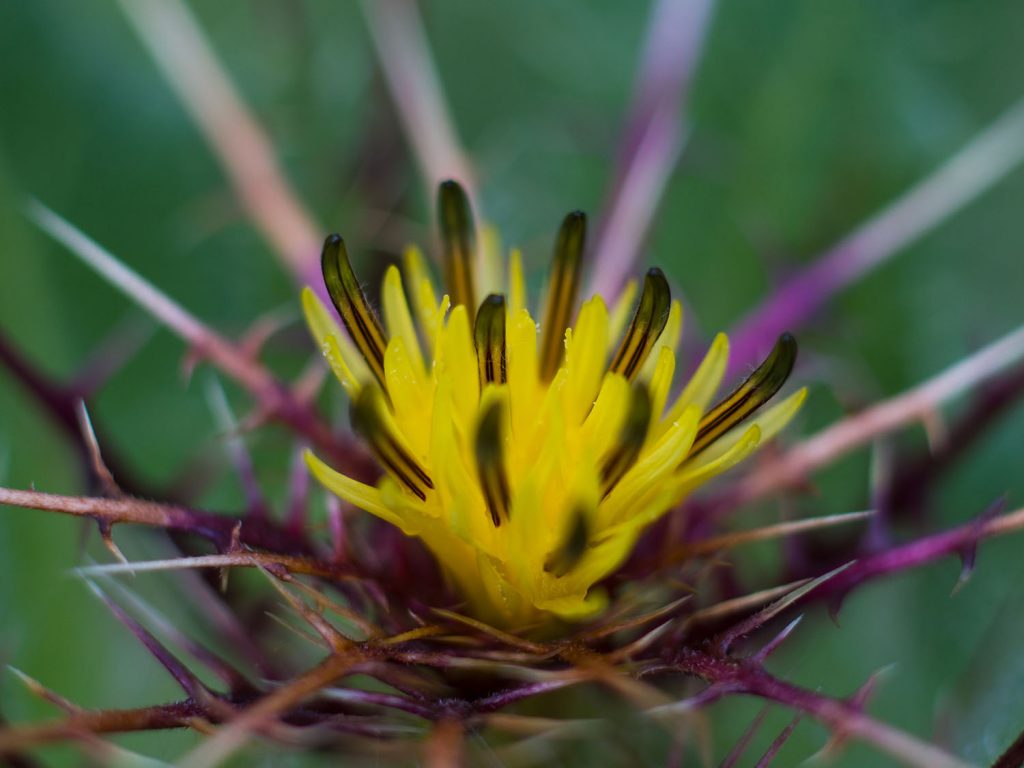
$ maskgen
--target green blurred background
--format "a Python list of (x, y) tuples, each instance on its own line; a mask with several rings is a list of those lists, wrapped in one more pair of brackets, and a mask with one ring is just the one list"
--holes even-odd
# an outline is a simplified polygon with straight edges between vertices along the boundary
[[(686, 295), (690, 341), (731, 326), (787, 272), (807, 261), (945, 159), (1024, 93), (1024, 4), (1014, 2), (808, 0), (779, 3), (725, 0), (718, 8), (689, 103), (694, 132), (673, 176), (646, 253)], [(71, 376), (114, 327), (150, 327), (120, 295), (27, 223), (21, 208), (32, 195), (68, 218), (212, 326), (236, 336), (269, 310), (299, 318), (294, 286), (242, 213), (212, 154), (114, 3), (36, 0), (0, 5), (0, 329), (42, 368), (59, 379)], [(645, 27), (647, 4), (559, 0), (499, 5), (455, 0), (425, 4), (425, 22), (458, 130), (477, 168), (484, 207), (508, 243), (522, 245), (538, 281), (559, 219), (571, 207), (597, 213), (605, 196)], [(409, 238), (428, 243), (428, 202), (400, 132), (357, 3), (254, 0), (190, 4), (245, 97), (266, 127), (296, 188), (327, 229), (343, 231), (370, 275)], [(850, 694), (875, 670), (890, 666), (871, 703), (871, 713), (926, 739), (936, 738), (973, 761), (990, 763), (1024, 726), (1024, 636), (1021, 537), (986, 543), (971, 583), (950, 597), (959, 564), (951, 561), (869, 586), (848, 599), (837, 628), (816, 608), (774, 664), (773, 671), (832, 695)], [(800, 333), (811, 402), (790, 437), (822, 427), (845, 411), (912, 385), (1021, 323), (1024, 174), (1017, 172), (829, 305), (828, 313)], [(167, 676), (68, 570), (82, 559), (83, 528), (66, 518), (4, 507), (0, 512), (0, 661), (24, 670), (84, 707), (133, 706), (170, 698), (177, 693)], [(171, 483), (196, 454), (223, 461), (204, 389), (208, 368), (185, 380), (181, 342), (160, 329), (89, 404), (108, 446), (154, 487)], [(10, 375), (0, 370), (0, 483), (66, 493), (83, 492), (76, 454)], [(935, 529), (967, 520), (1005, 491), (1014, 507), (1024, 499), (1021, 437), (1024, 412), (1018, 407), (981, 439), (938, 485), (926, 526)], [(821, 494), (788, 502), (787, 510), (812, 515), (869, 507), (869, 457), (863, 452), (818, 477)], [(607, 760), (627, 764), (638, 739), (648, 759), (662, 763), (669, 743), (656, 728), (613, 728), (588, 747)], [(273, 428), (251, 440), (267, 494), (280, 498), (291, 445)], [(761, 706), (736, 700), (709, 709), (714, 756), (721, 759)], [(6, 673), (0, 680), (2, 715), (15, 722), (53, 715)], [(283, 372), (296, 372), (310, 351), (294, 322), (271, 346), (270, 359)], [(160, 734), (123, 740), (146, 754), (170, 759), (195, 741), (191, 735)], [(823, 745), (825, 730), (805, 720), (778, 760), (793, 765)], [(238, 509), (242, 495), (230, 478), (213, 484), (202, 499), (213, 508)], [(773, 547), (740, 552), (742, 573), (771, 574), (777, 559)], [(776, 707), (747, 755), (751, 763), (791, 716)], [(856, 745), (839, 756), (836, 765), (889, 765), (873, 751)], [(898, 445), (921, 450), (924, 440), (912, 430)], [(75, 763), (73, 753), (56, 749), (54, 760)], [(554, 759), (575, 764), (587, 750)], [(264, 761), (285, 764), (293, 758), (274, 753)], [(381, 228), (381, 210), (398, 214)], [(227, 387), (240, 411), (246, 399)]]

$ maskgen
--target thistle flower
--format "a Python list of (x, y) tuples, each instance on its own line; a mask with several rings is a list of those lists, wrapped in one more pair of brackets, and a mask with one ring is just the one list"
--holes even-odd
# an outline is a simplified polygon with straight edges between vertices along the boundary
[[(363, 294), (340, 236), (328, 236), (321, 255), (325, 283), (345, 332), (309, 287), (302, 296), (307, 321), (329, 364), (351, 398), (352, 426), (366, 441), (386, 472), (376, 488), (339, 473), (312, 454), (306, 456), (312, 472), (333, 494), (423, 540), (475, 615), (493, 624), (524, 629), (553, 619), (582, 620), (602, 610), (608, 600), (597, 584), (623, 564), (641, 532), (697, 488), (749, 456), (793, 417), (806, 396), (803, 389), (754, 416), (781, 388), (795, 364), (796, 342), (785, 333), (759, 368), (726, 398), (711, 406), (726, 369), (729, 341), (719, 333), (689, 382), (670, 399), (683, 314), (659, 268), (648, 270), (631, 321), (628, 313), (637, 288), (631, 283), (610, 310), (604, 296), (591, 296), (576, 313), (587, 221), (579, 211), (566, 215), (556, 241), (540, 328), (528, 309), (521, 257), (513, 250), (504, 281), (496, 278), (494, 237), (477, 244), (469, 201), (461, 186), (449, 180), (440, 186), (438, 205), (446, 294), (439, 300), (419, 250), (407, 249), (402, 272), (389, 266), (382, 285), (383, 324)], [(503, 285), (477, 303), (482, 286)]]

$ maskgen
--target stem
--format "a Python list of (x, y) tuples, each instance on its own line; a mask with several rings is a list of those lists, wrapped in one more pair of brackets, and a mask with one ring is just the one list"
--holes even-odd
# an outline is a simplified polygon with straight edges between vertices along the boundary
[[(223, 550), (229, 547), (235, 530), (243, 522), (240, 518), (191, 509), (181, 506), (129, 498), (108, 498), (68, 496), (0, 487), (0, 504), (92, 518), (110, 525), (122, 523), (138, 524), (191, 533), (207, 539)], [(239, 532), (242, 543), (259, 548), (280, 551), (305, 551), (306, 547), (301, 538), (294, 537), (268, 521), (243, 523)]]
[(590, 291), (611, 298), (617, 295), (638, 257), (670, 175), (675, 167), (684, 143), (684, 106), (709, 25), (715, 0), (659, 0), (651, 12), (642, 62), (636, 81), (634, 98), (624, 132), (611, 192), (602, 217), (596, 245)]
[(416, 3), (412, 0), (364, 0), (363, 7), (378, 58), (403, 130), (427, 187), (427, 200), (433, 200), (438, 184), (447, 179), (457, 179), (466, 190), (471, 200), (478, 200), (473, 171), (456, 135)]
[(80, 711), (62, 720), (25, 726), (16, 726), (0, 729), (0, 756), (35, 747), (44, 744), (96, 734), (160, 730), (189, 727), (195, 718), (203, 716), (202, 708), (190, 699), (175, 703), (129, 710)]
[(736, 659), (715, 656), (699, 650), (685, 649), (678, 660), (678, 667), (681, 671), (701, 677), (715, 687), (724, 687), (732, 693), (745, 693), (782, 704), (798, 711), (807, 713), (832, 729), (836, 735), (857, 738), (874, 746), (910, 766), (921, 768), (968, 768), (966, 763), (945, 751), (868, 716), (852, 703), (827, 697), (780, 680), (771, 675), (760, 666)]
[(322, 231), (299, 200), (280, 167), (269, 139), (239, 94), (188, 7), (178, 0), (120, 0), (121, 7), (167, 80), (191, 115), (226, 174), (249, 217), (299, 283), (321, 288), (317, 261)]
[(809, 266), (785, 283), (744, 319), (731, 336), (731, 355), (727, 377), (756, 362), (782, 332), (794, 330), (805, 323), (837, 293), (856, 281), (949, 218), (1007, 175), (1024, 159), (1024, 102), (1019, 102), (937, 169), (814, 260)]
[(197, 768), (210, 768), (223, 762), (245, 744), (250, 733), (275, 719), (281, 714), (332, 683), (347, 674), (354, 665), (363, 659), (362, 652), (354, 649), (347, 652), (332, 654), (311, 670), (277, 689), (244, 710), (231, 720), (217, 733), (187, 755), (179, 764)]
[(373, 477), (376, 469), (356, 443), (340, 439), (321, 421), (308, 403), (298, 400), (290, 390), (257, 361), (204, 324), (197, 318), (70, 223), (36, 200), (28, 205), (28, 215), (41, 229), (66, 247), (75, 255), (143, 309), (174, 332), (222, 371), (248, 390), (266, 415), (279, 419), (329, 455), (343, 467), (363, 477)]
[(767, 460), (713, 505), (718, 513), (803, 481), (813, 471), (830, 464), (843, 455), (881, 435), (927, 417), (945, 402), (995, 376), (1024, 357), (1024, 325), (911, 390), (878, 404), (839, 422), (798, 444), (777, 458)]
[(812, 592), (813, 597), (831, 596), (841, 598), (853, 589), (870, 580), (924, 565), (951, 555), (963, 555), (973, 550), (981, 540), (1024, 530), (1024, 507), (991, 519), (977, 519), (952, 529), (925, 537), (855, 561), (844, 570)]

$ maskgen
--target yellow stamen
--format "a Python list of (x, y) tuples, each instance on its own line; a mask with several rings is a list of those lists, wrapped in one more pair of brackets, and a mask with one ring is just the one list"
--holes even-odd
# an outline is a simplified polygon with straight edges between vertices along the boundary
[(506, 343), (506, 308), (504, 296), (492, 293), (484, 300), (478, 311), (474, 328), (475, 343), (481, 387), (490, 383), (504, 384), (507, 379), (505, 349)]
[(645, 277), (643, 291), (631, 324), (613, 360), (610, 370), (624, 375), (628, 380), (632, 380), (637, 374), (668, 322), (671, 301), (668, 283), (660, 269), (652, 268)]
[(700, 422), (696, 439), (690, 451), (690, 457), (698, 454), (731, 429), (743, 421), (776, 394), (788, 377), (795, 363), (797, 348), (795, 339), (789, 334), (782, 334), (769, 355), (748, 379), (708, 412)]
[(446, 283), (448, 287), (453, 306), (463, 305), (469, 307), (475, 307), (474, 263), (476, 255), (475, 228), (468, 198), (463, 188), (455, 181), (447, 181), (441, 184), (438, 197), (438, 210)]
[(381, 386), (385, 386), (383, 362), (387, 341), (379, 320), (366, 300), (353, 270), (342, 237), (332, 234), (325, 241), (322, 252), (321, 265), (327, 291), (350, 336)]
[(554, 551), (550, 554), (545, 562), (544, 569), (557, 578), (564, 576), (576, 566), (585, 554), (590, 538), (590, 529), (585, 508), (575, 507), (570, 518), (570, 527), (563, 543)]
[(578, 211), (566, 216), (558, 235), (553, 260), (545, 314), (541, 326), (543, 331), (540, 361), (540, 373), (542, 381), (547, 382), (553, 378), (562, 359), (564, 347), (563, 343), (564, 329), (570, 327), (579, 288), (586, 231), (586, 216)]
[(384, 410), (385, 406), (379, 391), (373, 385), (362, 388), (358, 398), (352, 402), (351, 417), (353, 427), (370, 445), (381, 464), (398, 480), (418, 497), (425, 502), (427, 491), (434, 488), (431, 478), (419, 465), (410, 452), (388, 423)]
[(509, 518), (510, 491), (504, 463), (504, 452), (502, 447), (503, 433), (503, 410), (501, 402), (494, 399), (483, 413), (476, 433), (475, 446), (476, 461), (480, 483), (493, 524), (496, 528)]

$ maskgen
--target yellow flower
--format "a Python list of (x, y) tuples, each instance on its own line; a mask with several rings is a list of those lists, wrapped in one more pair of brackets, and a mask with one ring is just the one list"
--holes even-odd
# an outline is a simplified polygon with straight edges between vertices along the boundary
[[(347, 333), (308, 287), (302, 295), (307, 321), (327, 360), (351, 398), (353, 427), (363, 436), (386, 472), (376, 488), (346, 477), (308, 453), (311, 472), (334, 494), (425, 541), (475, 616), (497, 625), (519, 628), (557, 618), (576, 621), (602, 610), (607, 598), (595, 585), (622, 565), (642, 531), (699, 486), (742, 460), (791, 420), (806, 395), (804, 389), (749, 419), (785, 383), (796, 356), (795, 341), (783, 335), (766, 361), (733, 393), (709, 409), (727, 366), (728, 340), (719, 333), (691, 380), (669, 401), (683, 316), (660, 269), (649, 270), (628, 328), (636, 284), (630, 284), (610, 311), (601, 295), (585, 300), (574, 322), (586, 223), (583, 213), (568, 214), (559, 234), (540, 328), (528, 311), (520, 256), (513, 250), (505, 279), (494, 279), (497, 247), (485, 241), (479, 261), (469, 202), (457, 183), (442, 184), (438, 203), (447, 294), (439, 301), (420, 252), (410, 247), (401, 271), (391, 265), (382, 281), (383, 324), (364, 297), (340, 236), (328, 237), (321, 259), (326, 286)], [(506, 286), (476, 305), (476, 291), (489, 281)]]

